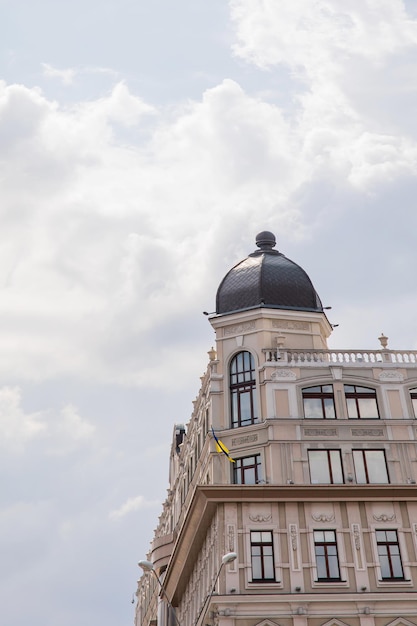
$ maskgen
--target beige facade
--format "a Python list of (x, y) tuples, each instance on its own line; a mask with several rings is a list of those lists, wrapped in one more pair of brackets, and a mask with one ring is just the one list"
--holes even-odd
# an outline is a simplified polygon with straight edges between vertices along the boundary
[[(167, 603), (154, 576), (144, 573), (138, 584), (135, 626), (173, 626), (324, 626), (417, 626), (417, 423), (413, 404), (417, 405), (417, 353), (412, 351), (370, 350), (328, 350), (327, 341), (332, 329), (323, 310), (312, 311), (262, 306), (210, 316), (216, 335), (216, 349), (209, 352), (209, 361), (189, 424), (175, 427), (170, 462), (170, 486), (148, 558), (152, 562), (177, 616), (168, 620)], [(211, 428), (230, 452), (233, 461), (217, 451)], [(238, 558), (220, 568), (222, 555), (234, 551)]]

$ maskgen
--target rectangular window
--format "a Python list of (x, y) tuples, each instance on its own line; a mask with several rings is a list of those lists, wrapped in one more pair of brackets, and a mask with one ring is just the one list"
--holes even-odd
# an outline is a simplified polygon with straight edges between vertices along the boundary
[(381, 570), (381, 575), (383, 580), (404, 579), (404, 575), (403, 570), (397, 533), (397, 530), (376, 530), (376, 537), (378, 553)]
[(374, 389), (352, 385), (344, 385), (345, 396), (346, 400), (347, 410), (348, 417), (354, 419), (378, 419), (379, 415), (376, 396), (376, 390)]
[(314, 531), (314, 539), (316, 563), (317, 571), (318, 581), (323, 582), (340, 581), (340, 575), (338, 555), (336, 538), (336, 534), (334, 530), (325, 530), (323, 531)]
[(258, 582), (268, 582), (275, 581), (275, 572), (274, 561), (273, 542), (272, 531), (251, 531), (251, 553), (252, 575), (252, 580)]
[(417, 417), (417, 389), (411, 389), (410, 392), (411, 399), (414, 412), (414, 417)]
[(389, 483), (389, 478), (384, 450), (352, 450), (355, 470), (356, 480), (357, 484), (368, 484)]
[(306, 388), (302, 390), (304, 413), (305, 418), (322, 419), (335, 419), (336, 417), (333, 390), (333, 385), (330, 384)]
[(257, 484), (262, 480), (261, 463), (261, 459), (260, 454), (236, 459), (233, 465), (233, 483), (236, 484), (251, 484), (249, 485)]
[(344, 482), (341, 455), (340, 450), (309, 450), (308, 455), (310, 474), (311, 484), (343, 484)]

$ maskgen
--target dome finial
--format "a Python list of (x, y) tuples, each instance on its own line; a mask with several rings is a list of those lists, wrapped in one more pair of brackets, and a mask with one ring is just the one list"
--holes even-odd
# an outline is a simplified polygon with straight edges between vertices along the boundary
[(256, 237), (256, 246), (262, 250), (271, 250), (276, 244), (276, 240), (275, 236), (272, 232), (268, 231), (261, 231)]

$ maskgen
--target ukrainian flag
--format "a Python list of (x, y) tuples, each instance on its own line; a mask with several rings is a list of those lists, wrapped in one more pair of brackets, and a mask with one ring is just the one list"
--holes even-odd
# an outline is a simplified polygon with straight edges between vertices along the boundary
[(216, 451), (219, 453), (224, 453), (231, 463), (236, 461), (230, 456), (228, 448), (219, 440), (214, 431), (213, 426), (212, 428), (212, 433), (214, 438), (216, 442)]

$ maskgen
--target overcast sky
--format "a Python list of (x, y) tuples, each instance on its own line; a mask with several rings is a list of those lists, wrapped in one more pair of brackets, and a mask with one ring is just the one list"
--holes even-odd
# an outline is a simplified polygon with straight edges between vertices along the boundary
[(140, 571), (135, 563), (146, 556), (168, 484), (168, 455), (174, 423), (188, 421), (214, 335), (202, 310), (214, 310), (216, 289), (227, 270), (255, 249), (255, 234), (266, 229), (276, 233), (277, 248), (307, 271), (336, 327), (330, 347), (379, 348), (378, 336), (384, 332), (392, 349), (417, 349), (417, 207), (417, 2), (409, 0), (133, 0), (0, 0), (1, 81), (0, 86), (0, 472), (1, 623), (16, 626), (123, 626), (132, 624), (134, 608), (131, 602)]

